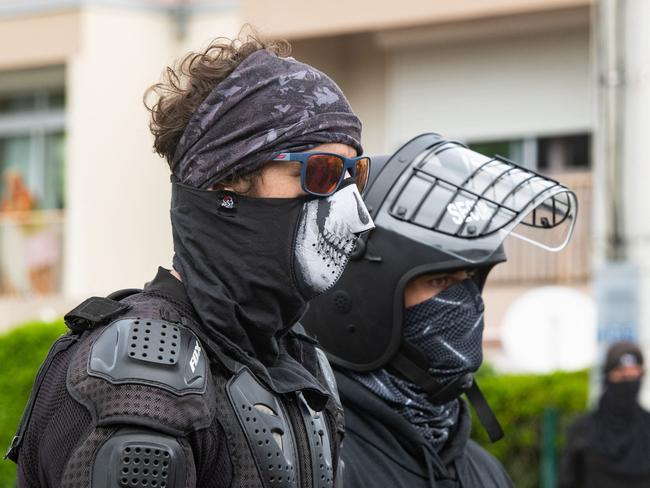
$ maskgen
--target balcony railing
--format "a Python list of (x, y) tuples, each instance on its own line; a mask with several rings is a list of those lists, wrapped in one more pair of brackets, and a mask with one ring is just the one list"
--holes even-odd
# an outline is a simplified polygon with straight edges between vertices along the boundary
[(579, 207), (578, 216), (572, 240), (563, 251), (555, 253), (546, 251), (515, 238), (510, 238), (505, 241), (505, 248), (508, 258), (508, 262), (496, 267), (490, 275), (490, 284), (563, 284), (585, 282), (591, 277), (592, 247), (592, 174), (588, 172), (575, 172), (550, 176), (573, 190), (577, 195)]
[(43, 211), (13, 212), (0, 213), (0, 294), (11, 295), (50, 294), (60, 292), (62, 280), (62, 242), (64, 213), (60, 210), (45, 210)]

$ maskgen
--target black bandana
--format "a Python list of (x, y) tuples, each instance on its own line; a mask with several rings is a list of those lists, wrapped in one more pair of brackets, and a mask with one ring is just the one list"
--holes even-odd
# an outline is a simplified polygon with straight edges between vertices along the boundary
[(281, 152), (301, 152), (325, 143), (342, 143), (354, 147), (359, 155), (363, 151), (360, 143), (361, 123), (338, 86), (325, 74), (292, 58), (279, 57), (266, 50), (260, 50), (250, 55), (225, 79), (218, 84), (194, 113), (181, 138), (170, 166), (180, 182), (198, 188), (207, 188), (226, 177), (248, 173), (258, 168)]

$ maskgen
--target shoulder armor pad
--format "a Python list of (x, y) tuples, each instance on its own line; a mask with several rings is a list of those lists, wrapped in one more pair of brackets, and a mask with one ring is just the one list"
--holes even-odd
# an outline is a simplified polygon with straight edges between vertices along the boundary
[(185, 451), (180, 443), (173, 437), (153, 432), (140, 430), (122, 429), (107, 440), (97, 451), (93, 464), (91, 487), (96, 488), (110, 488), (132, 486), (144, 486), (156, 488), (182, 488), (195, 485), (187, 483), (191, 472), (188, 468), (191, 463), (191, 456)]
[(150, 428), (172, 435), (184, 435), (210, 425), (216, 412), (216, 392), (208, 361), (201, 344), (193, 332), (180, 324), (159, 319), (131, 317), (118, 319), (105, 327), (92, 330), (80, 343), (68, 369), (67, 388), (71, 395), (88, 409), (97, 426), (128, 425)]
[(129, 318), (125, 318), (112, 323), (106, 328), (95, 342), (92, 348), (88, 365), (88, 374), (101, 377), (114, 384), (123, 383), (141, 383), (160, 387), (181, 395), (189, 393), (204, 393), (206, 384), (206, 359), (199, 341), (192, 331), (182, 326), (162, 320)]

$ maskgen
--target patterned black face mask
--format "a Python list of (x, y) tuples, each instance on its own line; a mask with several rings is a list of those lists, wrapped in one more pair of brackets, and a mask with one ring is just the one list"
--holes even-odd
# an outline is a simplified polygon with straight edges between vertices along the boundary
[[(426, 301), (405, 310), (403, 338), (415, 346), (428, 358), (432, 375), (440, 382), (447, 383), (477, 370), (482, 362), (483, 302), (478, 288), (473, 281), (468, 279), (455, 285)], [(403, 378), (396, 376), (384, 369), (365, 374), (350, 375), (387, 402), (402, 416), (407, 419), (437, 451), (444, 446), (458, 418), (459, 404), (456, 399), (441, 405), (433, 404), (426, 393), (418, 386)]]
[(471, 279), (466, 279), (433, 297), (406, 310), (404, 318), (403, 338), (421, 351), (429, 360), (431, 374), (438, 380), (444, 383), (457, 379), (468, 373), (476, 372), (482, 363), (482, 339), (484, 324), (484, 306), (479, 289)]

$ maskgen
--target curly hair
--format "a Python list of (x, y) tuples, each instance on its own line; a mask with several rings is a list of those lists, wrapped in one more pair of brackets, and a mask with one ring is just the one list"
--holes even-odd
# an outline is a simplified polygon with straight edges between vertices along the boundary
[[(222, 37), (214, 39), (205, 50), (198, 52), (190, 52), (164, 71), (161, 81), (149, 87), (144, 93), (144, 103), (151, 116), (149, 126), (154, 138), (154, 151), (166, 159), (170, 167), (178, 143), (192, 115), (217, 84), (230, 75), (245, 58), (259, 50), (266, 49), (279, 56), (285, 57), (290, 54), (291, 48), (288, 42), (262, 39), (254, 29), (245, 27), (235, 39)], [(252, 184), (254, 174), (247, 175), (233, 175), (231, 182), (245, 180)], [(249, 34), (243, 34), (243, 30), (248, 30)]]

